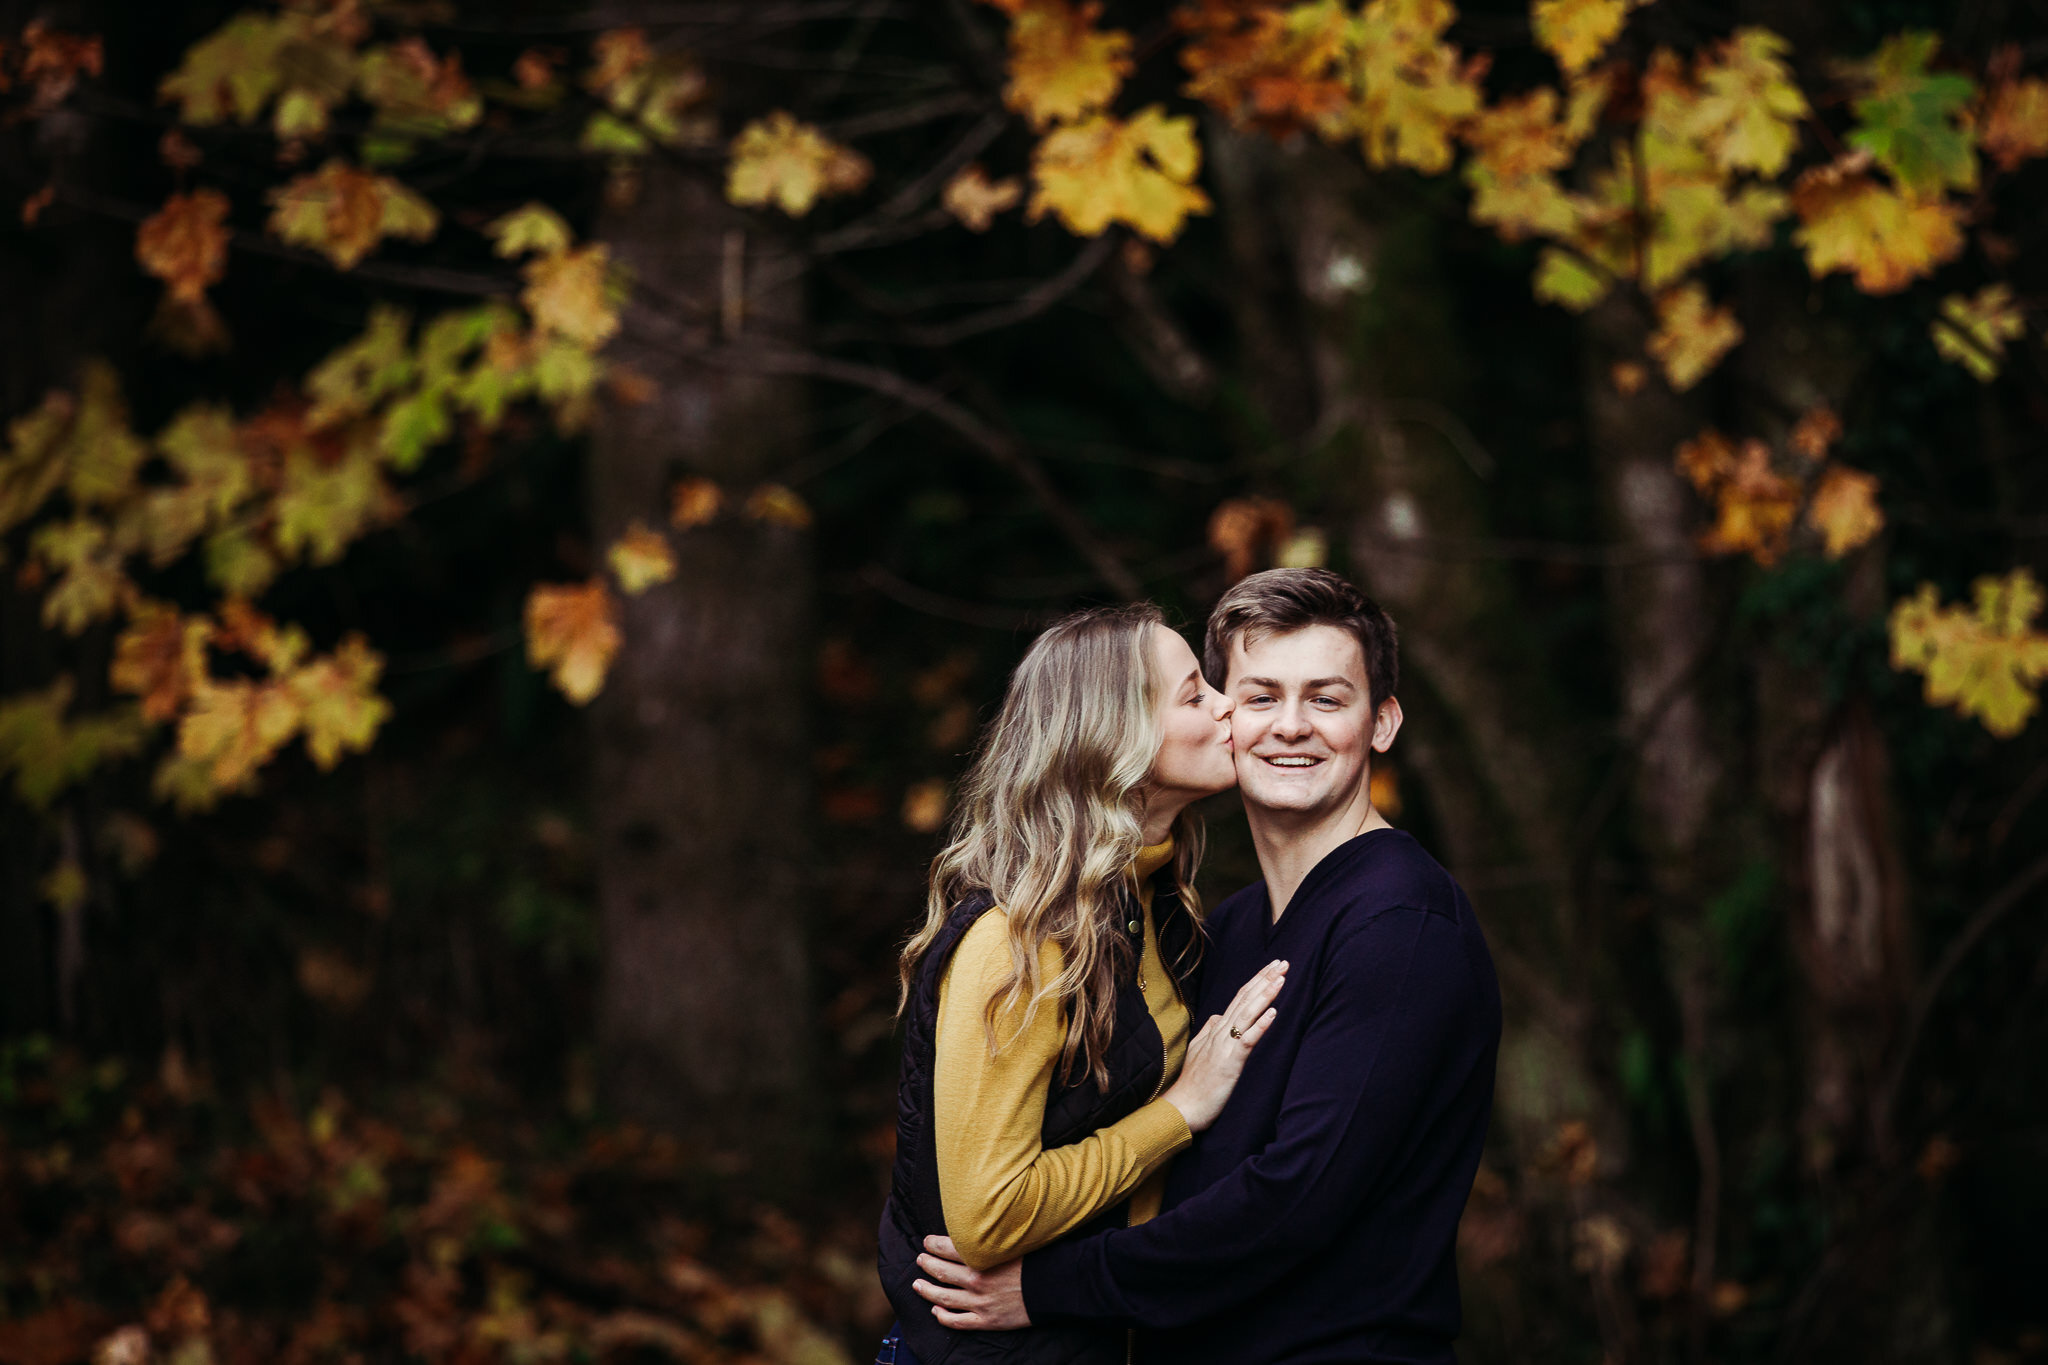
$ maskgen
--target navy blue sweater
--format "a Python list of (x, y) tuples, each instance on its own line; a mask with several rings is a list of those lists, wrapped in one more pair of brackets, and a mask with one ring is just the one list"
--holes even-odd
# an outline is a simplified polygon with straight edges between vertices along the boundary
[(1365, 832), (1328, 854), (1310, 873), (1276, 926), (1262, 881), (1231, 897), (1214, 911), (1195, 1020), (1221, 1013), (1240, 986), (1274, 957), (1291, 962), (1274, 1024), (1252, 1055), (1223, 1115), (1172, 1165), (1163, 1215), (1142, 1225), (1048, 1247), (1024, 1258), (1021, 1287), (1032, 1321), (1099, 1320), (1137, 1325), (1143, 1358), (1182, 1365), (1306, 1365), (1310, 1362), (1451, 1362), (1460, 1319), (1454, 1243), (1489, 1121), (1501, 1020), (1499, 992), (1491, 958), (1471, 907), (1451, 877), (1405, 833), (1387, 829)]

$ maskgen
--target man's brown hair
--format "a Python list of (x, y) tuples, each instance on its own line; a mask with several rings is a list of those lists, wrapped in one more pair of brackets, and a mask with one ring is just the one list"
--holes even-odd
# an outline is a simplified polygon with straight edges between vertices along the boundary
[(1206, 626), (1203, 663), (1207, 679), (1216, 687), (1227, 687), (1229, 655), (1240, 635), (1250, 644), (1269, 634), (1286, 634), (1318, 624), (1349, 632), (1359, 642), (1366, 666), (1370, 702), (1374, 711), (1396, 691), (1398, 680), (1398, 644), (1395, 624), (1383, 608), (1340, 575), (1322, 568), (1279, 568), (1249, 575), (1227, 591), (1212, 610)]

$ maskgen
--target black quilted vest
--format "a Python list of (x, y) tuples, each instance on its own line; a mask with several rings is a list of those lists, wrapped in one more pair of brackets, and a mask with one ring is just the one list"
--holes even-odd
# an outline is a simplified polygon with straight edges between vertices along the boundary
[[(883, 1286), (900, 1319), (903, 1339), (924, 1365), (980, 1365), (984, 1362), (1042, 1365), (1120, 1365), (1127, 1357), (1123, 1329), (1058, 1324), (1004, 1332), (959, 1332), (941, 1326), (910, 1285), (922, 1274), (915, 1261), (925, 1236), (945, 1233), (933, 1137), (933, 1080), (939, 988), (947, 965), (964, 934), (993, 904), (984, 893), (959, 904), (920, 963), (907, 1011), (898, 1094), (897, 1142), (890, 1195), (880, 1223), (878, 1265)], [(1160, 1088), (1164, 1065), (1164, 1042), (1136, 981), (1135, 964), (1142, 945), (1142, 929), (1132, 936), (1132, 968), (1121, 982), (1107, 1060), (1110, 1082), (1106, 1092), (1084, 1073), (1068, 1084), (1055, 1073), (1041, 1131), (1043, 1148), (1067, 1145), (1142, 1108)], [(1175, 971), (1183, 998), (1193, 1000), (1197, 929), (1176, 896), (1170, 866), (1155, 876), (1153, 910), (1163, 960)], [(1076, 1239), (1127, 1223), (1126, 1200), (1068, 1234)], [(1140, 919), (1134, 894), (1120, 917), (1127, 923)]]

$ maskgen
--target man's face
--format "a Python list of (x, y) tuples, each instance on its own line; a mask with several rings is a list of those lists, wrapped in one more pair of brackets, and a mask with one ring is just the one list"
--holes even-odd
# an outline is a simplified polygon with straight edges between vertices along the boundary
[(1304, 815), (1334, 812), (1353, 802), (1368, 779), (1371, 752), (1391, 744), (1393, 726), (1375, 726), (1363, 649), (1348, 631), (1317, 624), (1285, 634), (1265, 634), (1248, 646), (1242, 634), (1232, 644), (1226, 689), (1233, 704), (1232, 733), (1239, 783), (1247, 805)]

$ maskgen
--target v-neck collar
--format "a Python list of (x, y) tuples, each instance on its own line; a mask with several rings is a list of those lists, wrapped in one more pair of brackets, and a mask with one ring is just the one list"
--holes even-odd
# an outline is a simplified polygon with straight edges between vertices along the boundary
[(1277, 922), (1273, 918), (1270, 892), (1262, 880), (1259, 910), (1264, 942), (1269, 946), (1276, 941), (1287, 926), (1305, 917), (1300, 914), (1305, 900), (1352, 862), (1375, 836), (1401, 834), (1401, 830), (1388, 826), (1365, 831), (1338, 845), (1314, 865), (1297, 888), (1288, 909)]

